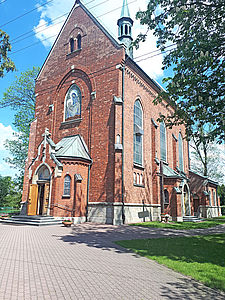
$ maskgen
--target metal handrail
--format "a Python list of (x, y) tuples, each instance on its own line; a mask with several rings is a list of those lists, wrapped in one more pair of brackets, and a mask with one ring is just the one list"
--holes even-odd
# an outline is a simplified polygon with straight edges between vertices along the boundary
[(50, 209), (53, 209), (53, 207), (57, 207), (68, 211), (71, 212), (73, 211), (67, 207), (62, 205), (58, 203), (55, 204), (51, 205)]

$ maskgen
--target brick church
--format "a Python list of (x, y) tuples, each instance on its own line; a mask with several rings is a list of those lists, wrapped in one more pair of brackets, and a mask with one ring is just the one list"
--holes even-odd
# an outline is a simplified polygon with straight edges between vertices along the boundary
[(36, 105), (35, 118), (31, 125), (28, 158), (26, 164), (22, 205), (28, 215), (49, 215), (57, 217), (73, 217), (74, 223), (89, 222), (116, 224), (156, 220), (160, 220), (161, 214), (166, 212), (174, 220), (182, 221), (186, 216), (197, 215), (202, 217), (220, 215), (219, 200), (217, 194), (217, 183), (205, 177), (190, 171), (189, 152), (188, 143), (185, 139), (185, 126), (167, 129), (164, 124), (157, 121), (161, 113), (165, 115), (172, 113), (173, 109), (163, 102), (156, 107), (152, 102), (162, 88), (144, 72), (133, 60), (133, 52), (131, 46), (133, 21), (130, 16), (127, 1), (124, 0), (121, 16), (118, 20), (118, 40), (114, 39), (80, 1), (76, 1), (55, 42), (36, 80)]

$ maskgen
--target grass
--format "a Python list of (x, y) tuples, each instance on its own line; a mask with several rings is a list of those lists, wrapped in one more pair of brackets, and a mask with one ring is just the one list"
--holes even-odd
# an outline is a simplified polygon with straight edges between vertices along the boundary
[(217, 235), (171, 238), (149, 239), (138, 240), (120, 241), (115, 243), (121, 246), (130, 249), (139, 255), (144, 256), (168, 267), (185, 275), (190, 276), (196, 280), (197, 280), (212, 288), (216, 288), (225, 291), (225, 234), (219, 234)]
[(195, 222), (197, 223), (191, 222), (174, 222), (166, 223), (156, 222), (158, 221), (140, 223), (128, 224), (131, 226), (154, 227), (152, 228), (167, 228), (179, 230), (186, 230), (195, 229), (208, 228), (223, 224), (225, 223), (225, 216), (221, 217), (219, 217), (211, 219), (207, 219), (206, 221), (202, 222)]

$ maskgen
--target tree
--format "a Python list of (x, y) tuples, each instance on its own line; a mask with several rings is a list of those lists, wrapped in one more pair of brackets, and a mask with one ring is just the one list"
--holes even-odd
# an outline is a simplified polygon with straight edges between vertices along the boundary
[(8, 52), (11, 51), (11, 46), (9, 42), (9, 37), (5, 32), (0, 29), (0, 78), (4, 76), (4, 72), (14, 71), (15, 70), (15, 66), (13, 62), (8, 56)]
[(194, 139), (195, 140), (191, 140), (190, 145), (193, 150), (192, 152), (191, 150), (191, 169), (196, 172), (205, 176), (208, 176), (209, 178), (218, 182), (221, 184), (224, 183), (225, 176), (224, 167), (224, 161), (222, 161), (222, 154), (219, 148), (218, 149), (218, 144), (207, 141), (205, 138), (201, 144), (198, 140)]
[(16, 183), (12, 180), (10, 176), (6, 176), (4, 177), (0, 175), (0, 207), (10, 207), (19, 208), (19, 203), (20, 205), (22, 195), (21, 191), (18, 187)]
[(29, 132), (30, 124), (34, 117), (35, 107), (35, 79), (39, 71), (39, 68), (33, 67), (33, 69), (22, 72), (20, 76), (15, 78), (16, 79), (4, 94), (2, 99), (0, 101), (0, 108), (9, 107), (16, 111), (13, 124), (18, 131), (19, 132), (14, 133), (15, 139), (11, 140), (6, 140), (5, 147), (10, 151), (12, 158), (6, 158), (5, 160), (13, 167), (19, 170), (20, 174), (19, 175), (20, 180), (19, 181), (22, 185), (25, 163), (27, 156), (29, 140)]
[[(158, 38), (157, 47), (165, 54), (163, 62), (163, 69), (167, 69), (173, 66), (173, 76), (163, 79), (167, 84), (167, 91), (163, 91), (155, 101), (156, 104), (164, 99), (175, 108), (175, 112), (171, 115), (167, 116), (163, 116), (166, 120), (167, 126), (171, 127), (174, 125), (185, 124), (187, 129), (187, 136), (192, 132), (199, 139), (198, 127), (194, 126), (197, 122), (201, 125), (209, 123), (213, 125), (210, 138), (223, 142), (225, 135), (225, 108), (224, 104), (225, 90), (225, 28), (224, 24), (225, 18), (225, 4), (224, 0), (158, 0), (150, 0), (146, 11), (139, 11), (136, 16), (140, 23), (147, 26), (149, 30), (154, 30), (154, 35)], [(134, 44), (137, 48), (140, 42), (145, 40), (148, 33), (138, 35)]]
[(222, 205), (225, 206), (225, 186), (223, 183), (222, 185), (218, 187), (218, 194), (220, 197), (220, 201), (221, 207)]

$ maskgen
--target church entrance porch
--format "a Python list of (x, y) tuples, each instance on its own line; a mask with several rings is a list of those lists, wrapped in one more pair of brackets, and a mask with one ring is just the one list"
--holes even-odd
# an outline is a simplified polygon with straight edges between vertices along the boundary
[(32, 215), (39, 215), (44, 216), (48, 215), (49, 204), (50, 182), (50, 173), (46, 165), (42, 165), (38, 170), (37, 173), (36, 177), (37, 177), (36, 183), (30, 184), (29, 196), (27, 208), (27, 214), (31, 216)]

